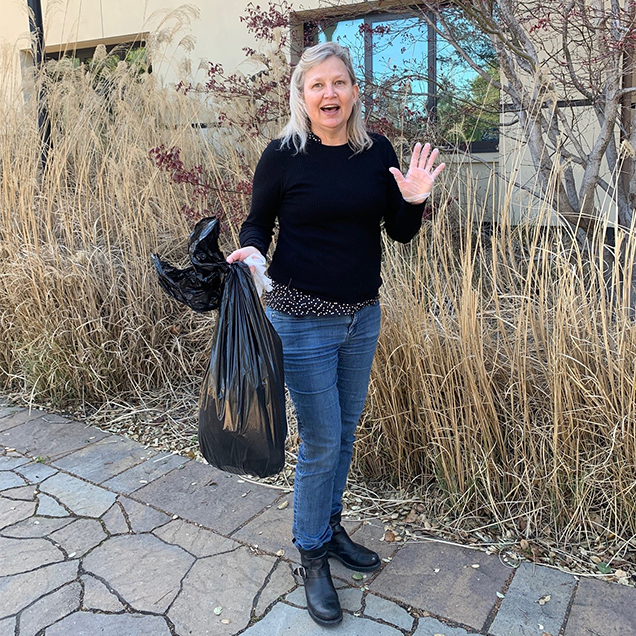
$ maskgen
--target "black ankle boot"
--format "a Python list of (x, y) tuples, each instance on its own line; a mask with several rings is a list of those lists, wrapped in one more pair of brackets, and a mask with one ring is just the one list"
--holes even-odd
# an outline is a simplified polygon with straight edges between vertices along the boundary
[(372, 571), (379, 567), (380, 563), (379, 555), (375, 552), (363, 546), (352, 541), (340, 523), (342, 515), (338, 514), (331, 517), (330, 524), (333, 533), (330, 541), (327, 545), (328, 556), (337, 558), (348, 568), (359, 571)]
[(332, 626), (338, 624), (342, 621), (342, 612), (338, 596), (332, 581), (326, 548), (325, 546), (312, 550), (304, 550), (297, 546), (300, 553), (302, 566), (299, 570), (304, 582), (308, 611), (312, 619), (321, 626)]

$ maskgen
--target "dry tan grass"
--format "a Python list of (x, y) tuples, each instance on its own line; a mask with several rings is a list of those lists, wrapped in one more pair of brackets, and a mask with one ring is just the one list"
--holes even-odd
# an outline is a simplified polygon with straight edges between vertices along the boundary
[[(632, 548), (636, 526), (634, 486), (636, 474), (634, 447), (636, 350), (636, 329), (628, 308), (628, 289), (622, 287), (618, 264), (611, 273), (609, 289), (620, 290), (616, 304), (609, 303), (600, 255), (585, 254), (564, 230), (529, 227), (499, 227), (490, 241), (475, 233), (477, 209), (463, 209), (460, 235), (452, 232), (450, 207), (442, 208), (437, 221), (409, 247), (386, 244), (387, 262), (384, 271), (384, 321), (371, 384), (371, 397), (356, 459), (363, 473), (401, 486), (442, 489), (445, 512), (457, 527), (471, 527), (486, 518), (526, 536), (551, 536), (560, 542), (579, 541), (606, 530), (624, 538)], [(634, 263), (634, 238), (627, 249), (626, 262)]]
[[(488, 241), (474, 231), (481, 213), (476, 198), (457, 211), (449, 196), (455, 176), (450, 168), (436, 192), (437, 216), (408, 247), (386, 243), (383, 292), (384, 323), (374, 369), (369, 400), (356, 451), (356, 469), (369, 479), (390, 483), (404, 493), (427, 492), (451, 525), (473, 528), (487, 520), (526, 535), (568, 541), (603, 528), (624, 540), (627, 551), (636, 532), (635, 455), (636, 330), (621, 296), (613, 306), (609, 303), (598, 258), (583, 254), (565, 233), (502, 225)], [(0, 104), (0, 379), (2, 389), (37, 403), (52, 403), (60, 407), (113, 404), (193, 402), (206, 364), (214, 317), (194, 315), (168, 299), (159, 289), (149, 259), (154, 250), (173, 262), (183, 258), (189, 226), (179, 209), (192, 203), (189, 191), (155, 168), (147, 152), (160, 144), (180, 147), (188, 165), (202, 164), (206, 178), (219, 184), (239, 177), (244, 162), (253, 166), (266, 138), (245, 142), (239, 155), (235, 142), (240, 130), (220, 130), (215, 137), (188, 124), (212, 117), (206, 100), (159, 87), (152, 76), (139, 76), (122, 65), (100, 80), (81, 70), (66, 70), (48, 86), (53, 129), (48, 173), (40, 175), (37, 131), (33, 105)], [(221, 191), (212, 206), (231, 219), (236, 212)], [(237, 228), (226, 221), (226, 248), (232, 247)], [(191, 444), (191, 420), (184, 425), (186, 442)], [(621, 275), (615, 267), (611, 274), (615, 282)]]

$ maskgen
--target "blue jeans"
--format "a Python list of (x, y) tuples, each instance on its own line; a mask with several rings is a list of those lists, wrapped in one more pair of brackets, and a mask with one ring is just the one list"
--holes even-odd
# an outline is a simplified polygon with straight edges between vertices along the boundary
[(295, 407), (301, 441), (295, 475), (293, 535), (297, 546), (308, 551), (321, 546), (331, 539), (330, 517), (342, 510), (341, 500), (351, 462), (355, 430), (363, 409), (367, 393), (371, 367), (379, 335), (381, 316), (380, 307), (377, 303), (363, 308), (351, 315), (333, 316), (295, 316), (267, 308), (267, 315), (282, 341), (286, 384)]

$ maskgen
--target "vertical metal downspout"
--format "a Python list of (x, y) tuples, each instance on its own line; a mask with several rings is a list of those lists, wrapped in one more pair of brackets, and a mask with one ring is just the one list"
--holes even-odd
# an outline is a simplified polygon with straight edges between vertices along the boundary
[(30, 31), (33, 37), (33, 57), (36, 70), (36, 76), (39, 83), (38, 98), (38, 126), (40, 134), (41, 144), (41, 161), (43, 173), (46, 168), (50, 144), (51, 128), (50, 120), (46, 104), (46, 95), (42, 75), (44, 60), (44, 33), (43, 18), (41, 4), (41, 0), (27, 0), (29, 11), (29, 23)]

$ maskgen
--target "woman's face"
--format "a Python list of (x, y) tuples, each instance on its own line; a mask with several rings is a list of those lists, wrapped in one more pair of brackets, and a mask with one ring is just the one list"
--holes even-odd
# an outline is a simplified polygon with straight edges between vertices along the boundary
[(343, 144), (347, 142), (346, 125), (358, 96), (359, 90), (358, 86), (353, 84), (343, 61), (334, 56), (332, 56), (307, 71), (304, 79), (303, 92), (306, 111), (311, 123), (311, 129), (323, 142)]

